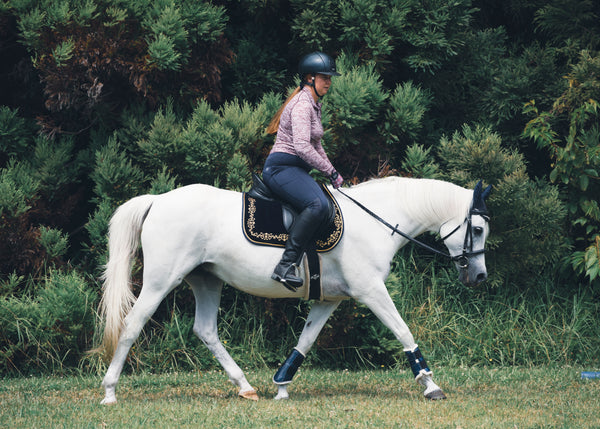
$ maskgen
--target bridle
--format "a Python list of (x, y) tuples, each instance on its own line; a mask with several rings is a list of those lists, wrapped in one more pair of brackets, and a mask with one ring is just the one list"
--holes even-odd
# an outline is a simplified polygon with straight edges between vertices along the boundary
[(469, 212), (465, 220), (455, 228), (448, 234), (440, 239), (444, 241), (456, 232), (466, 221), (467, 227), (463, 244), (462, 254), (454, 256), (447, 255), (452, 261), (456, 262), (460, 269), (466, 269), (469, 264), (469, 258), (473, 256), (485, 253), (485, 248), (474, 251), (473, 248), (473, 237), (472, 216), (477, 215), (481, 216), (487, 223), (491, 220), (488, 213), (472, 207)]
[(396, 233), (408, 240), (431, 252), (445, 257), (456, 263), (460, 269), (466, 269), (469, 265), (469, 258), (478, 255), (485, 253), (485, 248), (473, 251), (473, 242), (472, 217), (477, 215), (482, 217), (488, 223), (490, 219), (488, 212), (472, 207), (464, 221), (456, 227), (449, 233), (442, 238), (443, 242), (458, 231), (462, 225), (466, 222), (467, 226), (461, 254), (453, 256), (446, 252), (434, 248), (401, 231), (397, 228), (399, 224), (394, 227), (382, 218), (363, 205), (363, 204), (343, 192), (338, 188), (337, 190), (343, 195), (354, 203), (363, 210), (390, 229), (392, 230), (392, 236)]

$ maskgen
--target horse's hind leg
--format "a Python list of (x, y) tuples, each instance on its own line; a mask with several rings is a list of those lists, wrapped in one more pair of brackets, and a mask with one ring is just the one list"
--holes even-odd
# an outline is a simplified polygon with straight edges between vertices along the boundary
[(118, 344), (108, 369), (103, 380), (102, 385), (105, 390), (105, 397), (101, 403), (104, 404), (113, 404), (117, 402), (115, 392), (117, 383), (130, 349), (133, 344), (139, 336), (141, 331), (147, 322), (154, 313), (159, 305), (169, 292), (180, 283), (175, 281), (170, 284), (158, 289), (152, 287), (159, 283), (150, 284), (151, 282), (146, 280), (146, 275), (144, 285), (134, 305), (129, 313), (125, 318), (123, 322), (124, 326), (119, 338)]
[(273, 378), (273, 382), (278, 385), (278, 394), (274, 399), (278, 400), (283, 399), (288, 399), (289, 395), (287, 391), (288, 384), (291, 383), (292, 379), (306, 355), (311, 348), (320, 332), (333, 311), (337, 308), (341, 301), (334, 301), (330, 302), (314, 302), (308, 315), (297, 345), (294, 349), (289, 357), (279, 369)]
[(199, 337), (212, 353), (222, 366), (226, 372), (231, 382), (239, 387), (239, 396), (247, 399), (258, 400), (258, 396), (255, 389), (249, 384), (243, 372), (227, 351), (221, 342), (218, 335), (217, 320), (217, 315), (221, 297), (222, 285), (222, 281), (211, 274), (204, 272), (194, 272), (186, 277), (186, 281), (190, 284), (194, 294), (196, 302), (195, 320), (193, 330), (195, 334)]

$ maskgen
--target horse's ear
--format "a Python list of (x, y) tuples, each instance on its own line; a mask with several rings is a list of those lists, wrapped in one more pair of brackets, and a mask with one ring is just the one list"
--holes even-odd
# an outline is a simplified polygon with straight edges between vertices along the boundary
[(492, 188), (492, 185), (488, 185), (484, 191), (483, 189), (482, 195), (482, 199), (485, 201), (491, 192)]
[(474, 189), (473, 199), (474, 201), (478, 201), (481, 197), (482, 191), (482, 180), (479, 180), (476, 185)]
[(483, 189), (483, 183), (481, 179), (476, 185), (474, 189), (472, 205), (472, 212), (480, 214), (488, 215), (488, 211), (485, 203), (485, 199), (489, 196), (492, 188), (490, 185)]

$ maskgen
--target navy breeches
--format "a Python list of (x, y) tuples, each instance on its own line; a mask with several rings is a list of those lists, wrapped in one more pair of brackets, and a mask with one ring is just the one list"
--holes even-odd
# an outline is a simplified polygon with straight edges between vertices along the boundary
[(310, 166), (299, 157), (290, 154), (277, 152), (269, 155), (265, 163), (263, 171), (263, 180), (278, 197), (288, 203), (304, 216), (309, 216), (315, 221), (315, 232), (326, 219), (329, 214), (329, 203), (321, 188), (309, 174)]

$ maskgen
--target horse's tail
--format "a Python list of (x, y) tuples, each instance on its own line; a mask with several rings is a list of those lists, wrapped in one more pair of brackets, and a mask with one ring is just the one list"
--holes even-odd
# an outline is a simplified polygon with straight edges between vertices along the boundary
[(140, 234), (144, 220), (150, 209), (156, 195), (143, 195), (132, 199), (118, 207), (110, 221), (108, 239), (109, 258), (102, 277), (103, 283), (103, 293), (100, 305), (100, 315), (104, 323), (104, 332), (101, 346), (96, 351), (101, 352), (106, 359), (111, 359), (116, 349), (123, 324), (124, 319), (131, 309), (136, 299), (131, 290), (130, 276), (133, 260), (140, 242)]

